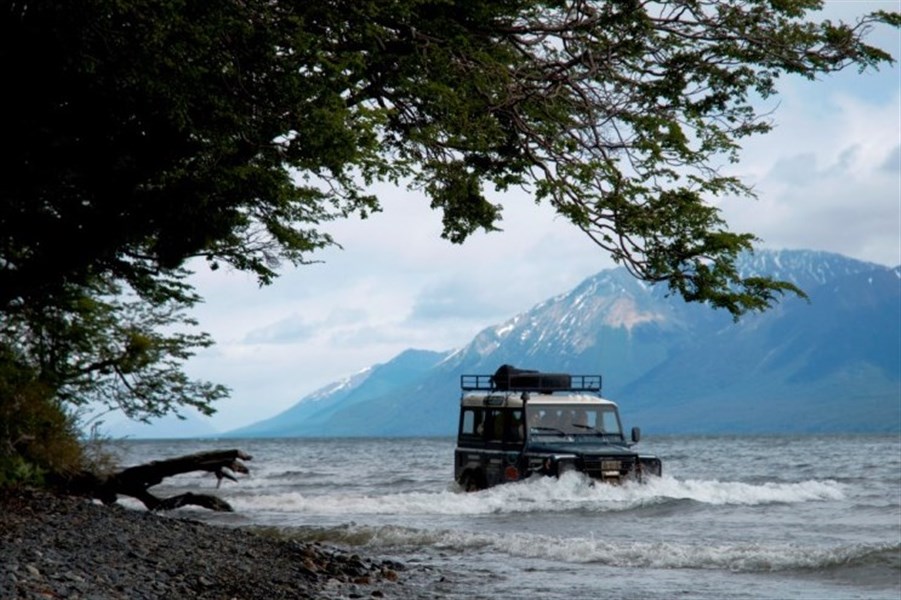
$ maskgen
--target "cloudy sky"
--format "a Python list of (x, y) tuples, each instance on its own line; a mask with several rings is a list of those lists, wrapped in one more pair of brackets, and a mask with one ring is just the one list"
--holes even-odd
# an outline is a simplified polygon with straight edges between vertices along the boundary
[[(261, 290), (251, 278), (239, 273), (198, 271), (194, 281), (206, 301), (196, 313), (202, 329), (214, 335), (216, 346), (192, 359), (187, 368), (192, 375), (222, 383), (233, 389), (231, 398), (220, 403), (212, 424), (221, 432), (274, 415), (320, 387), (376, 363), (385, 362), (406, 348), (445, 350), (462, 346), (483, 328), (501, 322), (547, 298), (564, 292), (613, 263), (579, 231), (521, 194), (496, 198), (504, 207), (503, 233), (478, 234), (461, 247), (440, 239), (440, 217), (419, 194), (383, 186), (379, 190), (385, 210), (364, 221), (355, 219), (331, 225), (329, 230), (344, 247), (320, 254), (321, 264), (285, 270), (275, 284)], [(897, 65), (872, 74), (843, 73), (815, 82), (783, 78), (778, 98), (769, 104), (776, 130), (747, 143), (735, 173), (754, 186), (759, 199), (727, 199), (718, 203), (733, 230), (757, 233), (766, 249), (800, 248), (832, 251), (889, 266), (901, 265), (901, 109), (899, 69)], [(899, 11), (899, 2), (830, 1), (826, 1), (829, 16), (847, 19), (875, 8)], [(874, 32), (872, 41), (901, 57), (901, 36), (887, 29)]]

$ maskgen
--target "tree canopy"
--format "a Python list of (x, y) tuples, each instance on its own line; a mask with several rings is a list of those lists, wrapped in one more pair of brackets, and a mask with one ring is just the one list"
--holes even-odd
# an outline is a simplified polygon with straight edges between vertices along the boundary
[(768, 131), (771, 125), (755, 108), (757, 100), (776, 94), (778, 77), (789, 74), (810, 78), (849, 67), (864, 70), (892, 62), (890, 55), (864, 41), (875, 24), (899, 25), (898, 13), (876, 12), (847, 24), (812, 19), (823, 2), (812, 0), (675, 1), (603, 0), (299, 0), (190, 2), (185, 0), (13, 0), (0, 12), (0, 61), (7, 91), (0, 185), (0, 340), (6, 355), (50, 385), (56, 397), (80, 401), (94, 397), (138, 415), (160, 414), (186, 403), (207, 410), (224, 388), (186, 379), (178, 366), (209, 338), (172, 332), (192, 322), (185, 312), (199, 300), (186, 282), (185, 261), (197, 257), (254, 273), (263, 285), (272, 281), (279, 265), (315, 261), (317, 250), (336, 243), (320, 226), (331, 220), (380, 210), (370, 185), (381, 180), (420, 189), (443, 218), (443, 237), (460, 244), (476, 230), (497, 230), (502, 214), (499, 193), (518, 186), (550, 205), (637, 277), (669, 286), (671, 292), (739, 315), (769, 307), (785, 292), (804, 294), (789, 283), (740, 275), (734, 265), (739, 253), (753, 248), (754, 234), (731, 232), (710, 199), (720, 195), (754, 195), (748, 186), (721, 169), (738, 158), (741, 139)]

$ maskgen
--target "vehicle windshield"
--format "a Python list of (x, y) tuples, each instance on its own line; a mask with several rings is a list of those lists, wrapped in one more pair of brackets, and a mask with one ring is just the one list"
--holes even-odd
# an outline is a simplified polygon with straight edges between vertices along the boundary
[(606, 405), (602, 406), (594, 405), (557, 405), (551, 406), (535, 404), (527, 406), (526, 412), (529, 426), (529, 435), (533, 437), (537, 435), (579, 435), (612, 436), (621, 437), (622, 433), (615, 406)]

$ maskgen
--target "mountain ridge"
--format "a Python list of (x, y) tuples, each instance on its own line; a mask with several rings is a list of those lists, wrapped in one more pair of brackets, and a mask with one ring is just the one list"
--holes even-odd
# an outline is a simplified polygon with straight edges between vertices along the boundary
[(550, 371), (603, 373), (606, 394), (619, 402), (626, 419), (656, 433), (841, 431), (843, 427), (859, 431), (896, 431), (901, 423), (901, 270), (825, 252), (785, 249), (742, 256), (737, 265), (741, 275), (768, 275), (794, 283), (809, 293), (810, 301), (788, 296), (768, 312), (748, 315), (735, 324), (728, 314), (671, 297), (664, 286), (650, 286), (631, 277), (623, 268), (607, 269), (501, 323), (484, 328), (464, 347), (444, 352), (410, 350), (359, 374), (353, 387), (325, 386), (273, 418), (224, 434), (230, 436), (451, 435), (456, 427), (460, 373), (491, 373), (502, 363)]

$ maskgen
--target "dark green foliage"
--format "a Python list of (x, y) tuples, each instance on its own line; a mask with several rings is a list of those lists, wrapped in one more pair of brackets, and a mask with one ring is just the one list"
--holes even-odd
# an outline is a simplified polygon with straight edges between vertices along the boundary
[(172, 285), (170, 297), (150, 300), (123, 295), (116, 285), (95, 283), (88, 287), (69, 286), (42, 305), (34, 301), (7, 312), (1, 331), (4, 339), (11, 340), (10, 348), (19, 354), (42, 383), (54, 390), (59, 400), (78, 406), (89, 404), (122, 410), (126, 415), (141, 420), (165, 414), (182, 406), (192, 406), (206, 414), (212, 414), (211, 403), (225, 395), (227, 391), (222, 386), (189, 380), (180, 365), (194, 354), (194, 349), (208, 347), (212, 343), (207, 334), (174, 331), (197, 324), (183, 313), (198, 299), (174, 282), (160, 281), (166, 285)]
[(198, 1), (172, 0), (53, 0), (42, 2), (8, 2), (0, 13), (0, 61), (6, 93), (0, 161), (0, 348), (13, 353), (60, 402), (100, 401), (142, 418), (190, 404), (208, 412), (224, 388), (186, 379), (179, 366), (208, 337), (175, 333), (195, 299), (182, 266), (194, 256), (254, 273), (266, 285), (280, 263), (301, 264), (314, 260), (316, 251), (335, 242), (319, 227), (328, 220), (380, 210), (367, 185), (385, 180), (421, 189), (443, 214), (444, 237), (457, 244), (479, 229), (496, 230), (503, 213), (491, 193), (520, 185), (554, 207), (639, 278), (667, 284), (675, 294), (740, 314), (767, 308), (783, 293), (801, 291), (768, 278), (743, 279), (733, 266), (737, 255), (756, 241), (752, 234), (729, 232), (709, 198), (752, 193), (742, 183), (717, 171), (722, 161), (735, 160), (740, 139), (769, 129), (750, 103), (751, 97), (772, 95), (781, 73), (813, 77), (849, 66), (867, 69), (892, 61), (888, 55), (862, 41), (873, 24), (899, 25), (897, 14), (876, 13), (851, 24), (807, 22), (807, 14), (823, 4), (812, 0), (704, 2), (481, 0)]
[(45, 474), (75, 471), (82, 465), (82, 450), (79, 444), (74, 419), (54, 397), (52, 389), (40, 381), (36, 372), (25, 365), (7, 348), (0, 346), (0, 487), (15, 484), (42, 484)]
[(316, 225), (351, 212), (379, 210), (362, 185), (381, 178), (419, 185), (444, 213), (445, 237), (460, 243), (477, 228), (495, 229), (502, 213), (484, 190), (527, 184), (642, 279), (668, 282), (689, 300), (710, 301), (735, 313), (767, 307), (784, 286), (742, 282), (735, 273), (714, 265), (715, 277), (704, 276), (705, 265), (732, 263), (737, 253), (750, 248), (754, 236), (727, 232), (715, 209), (704, 203), (711, 195), (751, 193), (740, 181), (717, 174), (716, 162), (735, 157), (740, 138), (769, 130), (748, 102), (751, 95), (772, 95), (780, 73), (811, 77), (850, 65), (865, 69), (890, 60), (885, 53), (862, 42), (862, 37), (875, 22), (897, 23), (897, 15), (877, 13), (851, 25), (807, 22), (804, 16), (822, 2), (587, 2), (489, 1), (219, 2), (74, 0), (66, 2), (14, 3), (3, 12), (0, 51), (9, 96), (2, 161), (8, 173), (0, 182), (1, 307), (106, 273), (124, 280), (140, 294), (154, 289), (157, 277), (195, 255), (255, 272), (263, 283), (271, 281), (278, 260), (303, 263), (317, 249), (334, 242)]

